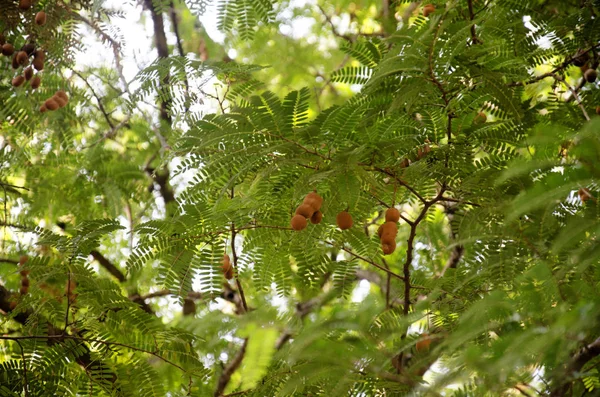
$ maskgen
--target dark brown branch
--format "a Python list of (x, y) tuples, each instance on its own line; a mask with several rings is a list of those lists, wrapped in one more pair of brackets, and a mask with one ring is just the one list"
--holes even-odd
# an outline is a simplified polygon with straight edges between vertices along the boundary
[(373, 167), (373, 169), (377, 171), (387, 175), (394, 178), (397, 182), (400, 185), (404, 187), (416, 196), (421, 202), (425, 203), (426, 201), (418, 192), (404, 181), (398, 177), (392, 172), (378, 167)]
[(0, 340), (14, 340), (14, 341), (35, 339), (44, 340), (56, 340), (63, 341), (68, 339), (80, 341), (88, 343), (96, 343), (108, 346), (119, 346), (131, 350), (151, 355), (180, 370), (186, 373), (188, 372), (186, 369), (154, 352), (118, 342), (106, 341), (101, 339), (85, 338), (83, 337), (65, 334), (58, 335), (42, 335), (20, 336), (10, 337), (12, 336), (0, 336)]
[(8, 263), (17, 265), (19, 264), (19, 260), (12, 259), (6, 258), (0, 258), (0, 263)]
[(446, 189), (442, 188), (436, 197), (430, 201), (426, 201), (422, 210), (411, 226), (409, 236), (407, 240), (407, 246), (406, 259), (403, 268), (405, 288), (404, 293), (404, 314), (407, 315), (410, 309), (410, 292), (411, 288), (410, 279), (410, 268), (413, 260), (414, 242), (416, 235), (416, 231), (419, 224), (424, 218), (429, 208), (439, 201)]
[(428, 57), (429, 72), (431, 80), (441, 93), (442, 94), (442, 98), (447, 108), (449, 103), (449, 99), (447, 97), (448, 94), (441, 83), (437, 79), (433, 67), (434, 67), (433, 56), (435, 48), (435, 45), (438, 39), (440, 31), (444, 18), (442, 17), (439, 22), (436, 28), (433, 40), (432, 41), (431, 46)]
[[(561, 380), (561, 383), (557, 384), (554, 390), (553, 389), (549, 397), (558, 397), (565, 396), (571, 385), (569, 382), (572, 374), (580, 371), (584, 367), (587, 362), (600, 355), (600, 336), (595, 341), (581, 348), (572, 358), (566, 366), (566, 371), (567, 376), (556, 376), (557, 379)], [(565, 378), (568, 382), (564, 382)]]
[(7, 222), (0, 222), (0, 226), (10, 227), (18, 229), (26, 230), (30, 230), (34, 228), (33, 227)]
[(95, 250), (91, 250), (90, 254), (93, 258), (121, 283), (126, 281), (125, 275), (118, 268), (99, 252)]
[[(154, 29), (154, 40), (158, 55), (159, 58), (165, 58), (169, 57), (169, 53), (163, 19), (163, 15), (155, 9), (152, 0), (145, 0), (145, 5), (150, 11)], [(171, 124), (171, 119), (168, 112), (170, 101), (168, 100), (163, 100), (160, 105), (160, 118), (170, 126)], [(169, 77), (167, 76), (162, 82), (160, 90), (168, 90), (169, 82)]]
[[(476, 35), (476, 31), (475, 24), (473, 23), (471, 25), (471, 40), (473, 45), (479, 43), (479, 40)], [(474, 19), (474, 16), (472, 0), (468, 0), (469, 18), (472, 23)]]
[(111, 129), (111, 130), (115, 130), (115, 125), (114, 125), (99, 96), (95, 91), (94, 89), (85, 77), (81, 75), (77, 70), (71, 69), (72, 72), (82, 80), (87, 86), (90, 90), (92, 94), (95, 98), (98, 104), (98, 107)]
[[(117, 375), (101, 362), (92, 358), (91, 351), (85, 345), (82, 352), (76, 356), (76, 361), (85, 371), (93, 364), (103, 368), (100, 369), (110, 376), (107, 379), (114, 384), (117, 380)], [(51, 324), (48, 324), (48, 331), (49, 335), (41, 336), (11, 337), (5, 335), (5, 336), (0, 337), (0, 340), (44, 339), (51, 341), (58, 342), (62, 341), (66, 338), (76, 339), (77, 337), (62, 334), (58, 329)], [(13, 294), (2, 285), (0, 285), (0, 313), (4, 313), (8, 314), (12, 312), (11, 303), (11, 297)], [(12, 315), (13, 320), (23, 325), (26, 325), (30, 316), (34, 313), (30, 310), (25, 310)]]
[(325, 243), (334, 247), (340, 249), (354, 257), (372, 265), (398, 279), (403, 280), (405, 278), (389, 270), (370, 259), (355, 253), (349, 249), (345, 247), (337, 247), (333, 242), (325, 241)]
[[(548, 77), (555, 77), (556, 73), (566, 68), (574, 62), (578, 58), (586, 54), (599, 46), (594, 46), (582, 52), (578, 52), (575, 56), (569, 57), (558, 66), (551, 71), (531, 79), (524, 82), (512, 82), (507, 84), (508, 87), (513, 87), (529, 85), (544, 79)], [(585, 79), (583, 81), (585, 84)]]
[[(126, 282), (126, 276), (122, 273), (120, 269), (111, 262), (99, 252), (93, 249), (90, 253), (94, 259), (98, 261), (101, 266), (102, 266), (121, 283)], [(133, 292), (129, 297), (130, 300), (138, 304), (141, 308), (141, 309), (150, 314), (155, 314), (151, 307), (141, 297), (138, 292)]]
[(217, 388), (214, 394), (215, 397), (219, 397), (223, 395), (223, 392), (227, 386), (230, 380), (232, 375), (237, 369), (240, 366), (245, 354), (248, 341), (248, 339), (246, 338), (240, 349), (233, 359), (232, 359), (224, 369), (221, 375), (218, 380), (217, 384)]
[[(173, 296), (177, 296), (178, 295), (174, 292), (165, 289), (140, 296), (140, 299), (145, 300), (157, 297)], [(199, 292), (192, 292), (194, 291), (187, 293), (186, 299), (188, 299), (197, 300), (202, 299), (202, 294)]]
[[(179, 30), (179, 18), (173, 0), (170, 3), (170, 15), (171, 23), (173, 27), (173, 30), (175, 34), (178, 51), (181, 57), (186, 57), (183, 48), (182, 41)], [(189, 93), (189, 82), (187, 76), (187, 72), (184, 77), (185, 91), (187, 97)], [(186, 112), (189, 110), (187, 104), (186, 100)]]
[(9, 187), (13, 189), (22, 189), (28, 191), (30, 191), (30, 189), (23, 186), (19, 186), (6, 183), (2, 182), (0, 182), (0, 186), (7, 187)]
[[(231, 228), (231, 245), (233, 261), (233, 266), (235, 270), (235, 278), (237, 287), (239, 291), (244, 310), (247, 312), (248, 308), (243, 289), (239, 279), (239, 273), (238, 260), (236, 251), (235, 242), (236, 232), (234, 223), (232, 221)], [(232, 191), (233, 194), (233, 188)]]
[(444, 201), (449, 202), (460, 203), (469, 205), (477, 207), (480, 207), (480, 204), (475, 203), (467, 201), (461, 200), (463, 199), (458, 199), (446, 197), (442, 197), (437, 201)]

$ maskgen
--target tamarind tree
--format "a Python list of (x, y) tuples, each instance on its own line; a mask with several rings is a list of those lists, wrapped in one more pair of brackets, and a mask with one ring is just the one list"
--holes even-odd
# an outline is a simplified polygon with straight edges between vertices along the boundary
[(600, 386), (600, 206), (600, 91), (596, 80), (600, 49), (599, 0), (460, 0), (420, 2), (397, 0), (230, 0), (146, 1), (124, 5), (102, 1), (0, 0), (0, 365), (0, 396), (573, 396), (596, 395)]

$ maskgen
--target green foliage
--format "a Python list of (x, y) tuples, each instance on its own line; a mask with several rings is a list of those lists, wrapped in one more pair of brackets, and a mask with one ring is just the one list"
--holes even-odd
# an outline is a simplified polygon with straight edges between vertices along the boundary
[[(126, 83), (122, 70), (98, 66), (80, 70), (72, 55), (81, 45), (76, 21), (86, 20), (100, 40), (111, 46), (109, 22), (120, 15), (97, 4), (77, 3), (83, 10), (67, 12), (58, 2), (44, 4), (52, 18), (47, 37), (38, 36), (52, 61), (40, 92), (10, 88), (10, 58), (0, 57), (0, 164), (2, 256), (0, 260), (0, 395), (189, 396), (370, 396), (395, 395), (507, 396), (516, 394), (557, 396), (595, 393), (600, 386), (599, 376), (600, 194), (600, 120), (595, 112), (600, 99), (597, 83), (586, 83), (574, 57), (579, 49), (589, 54), (588, 67), (598, 67), (598, 2), (530, 1), (432, 1), (437, 9), (425, 18), (421, 3), (396, 2), (388, 9), (379, 2), (307, 3), (264, 1), (219, 1), (214, 16), (228, 41), (219, 50), (237, 49), (237, 59), (199, 61), (195, 54), (170, 55), (143, 66), (133, 81)], [(0, 2), (0, 28), (14, 43), (25, 43), (28, 15), (16, 13), (16, 4)], [(313, 190), (322, 197), (322, 221), (295, 232), (289, 225), (296, 209)], [(384, 256), (377, 230), (392, 205), (401, 212), (394, 253)], [(69, 87), (70, 105), (54, 113), (38, 113), (39, 101), (63, 87)], [(171, 18), (185, 5), (159, 1), (147, 12), (155, 30), (157, 20)], [(314, 22), (306, 35), (278, 34), (304, 18)], [(343, 210), (351, 214), (355, 226), (340, 231), (335, 216)], [(185, 13), (207, 14), (209, 1), (189, 1)], [(224, 278), (227, 261), (233, 264), (233, 279)], [(175, 30), (176, 18), (166, 28)]]

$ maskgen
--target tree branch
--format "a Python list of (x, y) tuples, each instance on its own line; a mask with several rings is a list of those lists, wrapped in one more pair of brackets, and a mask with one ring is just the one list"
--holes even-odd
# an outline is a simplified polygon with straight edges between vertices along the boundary
[[(474, 45), (479, 43), (479, 40), (476, 35), (476, 31), (475, 24), (473, 23), (471, 25), (471, 36), (472, 44)], [(471, 23), (474, 19), (474, 16), (472, 0), (468, 0), (468, 4), (469, 16)]]
[[(600, 336), (596, 340), (580, 349), (572, 358), (566, 366), (566, 376), (558, 376), (556, 377), (562, 381), (551, 391), (550, 397), (560, 397), (565, 396), (571, 385), (569, 382), (573, 373), (579, 372), (587, 362), (600, 355)], [(566, 378), (567, 382), (564, 381)]]
[(224, 369), (221, 375), (218, 380), (217, 385), (217, 389), (215, 390), (214, 397), (218, 397), (222, 396), (223, 392), (227, 386), (230, 380), (232, 375), (237, 369), (240, 366), (245, 354), (248, 341), (247, 337), (236, 355), (228, 364)]
[(105, 257), (99, 252), (93, 249), (90, 253), (95, 260), (120, 282), (122, 283), (126, 281), (125, 275), (113, 264)]
[[(235, 276), (236, 284), (240, 293), (241, 300), (244, 308), (245, 312), (248, 312), (248, 308), (243, 289), (239, 279), (239, 273), (238, 260), (236, 251), (235, 240), (236, 234), (235, 225), (233, 221), (231, 224), (231, 245), (233, 261), (233, 266), (235, 270)], [(231, 197), (233, 200), (234, 194), (234, 188), (231, 188)]]

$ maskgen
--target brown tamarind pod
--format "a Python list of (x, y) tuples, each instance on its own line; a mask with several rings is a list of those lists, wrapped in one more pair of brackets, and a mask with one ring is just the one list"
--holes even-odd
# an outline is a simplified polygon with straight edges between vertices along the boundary
[(25, 51), (19, 51), (17, 54), (16, 58), (19, 65), (22, 66), (26, 66), (29, 62), (29, 57)]
[(381, 239), (381, 244), (384, 245), (395, 245), (396, 243), (396, 236), (387, 234), (389, 235), (383, 235)]
[(44, 68), (44, 61), (40, 59), (34, 59), (34, 61), (32, 63), (34, 67), (37, 71), (42, 71)]
[(14, 47), (12, 44), (8, 43), (4, 43), (2, 46), (2, 54), (6, 56), (10, 56), (14, 54)]
[(14, 310), (16, 308), (17, 304), (17, 302), (15, 301), (10, 301), (9, 306), (10, 310)]
[[(26, 255), (21, 255), (20, 259), (19, 260), (19, 267), (21, 267), (27, 262), (28, 258), (28, 256)], [(29, 274), (29, 270), (20, 270), (20, 275), (23, 277), (27, 277)]]
[(33, 65), (36, 70), (40, 71), (44, 69), (45, 55), (44, 51), (42, 50), (37, 50), (34, 55)]
[(225, 273), (231, 269), (232, 268), (231, 261), (229, 256), (230, 255), (224, 254), (222, 261), (222, 266), (221, 266), (224, 273)]
[(431, 150), (430, 146), (427, 144), (426, 144), (422, 147), (418, 148), (417, 153), (417, 157), (420, 159), (426, 156)]
[(21, 49), (21, 51), (23, 51), (29, 56), (33, 55), (35, 51), (35, 45), (31, 43), (27, 43), (29, 44), (25, 44)]
[(341, 230), (345, 230), (350, 229), (353, 225), (353, 220), (351, 215), (346, 211), (341, 211), (336, 217), (336, 222), (338, 226)]
[(26, 80), (26, 81), (30, 81), (32, 79), (34, 72), (32, 68), (30, 67), (29, 67), (24, 70), (24, 76)]
[(396, 243), (394, 242), (390, 242), (392, 243), (382, 243), (382, 250), (385, 255), (387, 255), (391, 254), (395, 251), (396, 247)]
[(432, 13), (435, 12), (435, 6), (431, 4), (428, 4), (423, 7), (423, 15), (426, 17)]
[(396, 234), (397, 236), (398, 228), (397, 223), (392, 221), (389, 221), (384, 223), (381, 227), (381, 231), (380, 238), (383, 238), (382, 239), (386, 236), (391, 236), (395, 238)]
[(18, 4), (19, 9), (24, 11), (30, 9), (32, 4), (32, 0), (19, 0), (19, 6)]
[(428, 351), (430, 347), (432, 338), (429, 334), (425, 332), (425, 333), (422, 334), (420, 339), (416, 342), (416, 351), (419, 352)]
[(34, 53), (34, 59), (40, 59), (42, 62), (45, 61), (45, 52), (43, 50), (39, 49)]
[(322, 221), (323, 215), (321, 211), (316, 211), (312, 216), (310, 219), (311, 223), (314, 224), (318, 224)]
[(386, 209), (385, 218), (386, 222), (398, 222), (400, 218), (400, 214), (399, 210), (394, 207), (393, 207)]
[(12, 68), (14, 69), (18, 69), (20, 66), (17, 60), (17, 54), (14, 54), (12, 60)]
[(35, 23), (40, 26), (43, 26), (46, 22), (46, 13), (43, 11), (41, 11), (37, 13), (35, 17)]
[(41, 80), (39, 76), (35, 76), (31, 81), (30, 86), (31, 84), (31, 88), (35, 90), (35, 89), (39, 88), (40, 84), (41, 84)]
[(60, 90), (55, 93), (55, 96), (59, 97), (68, 102), (69, 98), (65, 91), (61, 90)]
[(599, 115), (600, 115), (600, 106), (597, 106), (596, 109), (596, 114)]
[(41, 112), (39, 113), (44, 113), (48, 110), (45, 105), (42, 105), (39, 110)]
[(26, 275), (25, 277), (22, 278), (21, 282), (21, 286), (27, 288), (29, 288), (30, 284), (30, 282)]
[(399, 168), (405, 168), (409, 166), (410, 164), (410, 162), (408, 158), (404, 158), (401, 162), (399, 166), (401, 167)]
[(46, 100), (44, 104), (47, 109), (51, 111), (54, 111), (58, 109), (59, 107), (58, 103), (53, 99), (52, 98), (47, 100)]
[(578, 191), (578, 193), (580, 200), (584, 203), (589, 200), (594, 198), (588, 188), (580, 188)]
[(584, 77), (587, 82), (591, 83), (595, 82), (598, 76), (598, 74), (596, 70), (594, 69), (589, 69), (584, 73)]
[(305, 204), (307, 204), (313, 207), (314, 211), (319, 211), (321, 207), (323, 202), (323, 198), (318, 194), (314, 191), (309, 193), (308, 193), (303, 202)]
[(479, 112), (474, 119), (474, 124), (482, 124), (486, 123), (487, 119), (487, 115), (483, 112)]
[(302, 204), (296, 209), (295, 214), (297, 215), (301, 215), (305, 217), (306, 218), (311, 218), (315, 212), (315, 209), (309, 204)]
[(0, 46), (4, 45), (6, 42), (5, 36), (1, 33), (0, 34)]
[(301, 215), (295, 215), (291, 220), (291, 225), (292, 229), (296, 231), (300, 231), (306, 228), (307, 226), (307, 218)]
[(25, 81), (25, 77), (20, 75), (14, 78), (13, 77), (12, 83), (13, 87), (20, 87)]
[(22, 295), (26, 295), (28, 292), (28, 288), (24, 287), (20, 287), (19, 292)]
[(233, 268), (231, 268), (227, 271), (226, 271), (224, 275), (227, 280), (231, 280), (234, 276)]
[(64, 98), (55, 94), (52, 98), (58, 105), (60, 109), (66, 106), (67, 102)]

